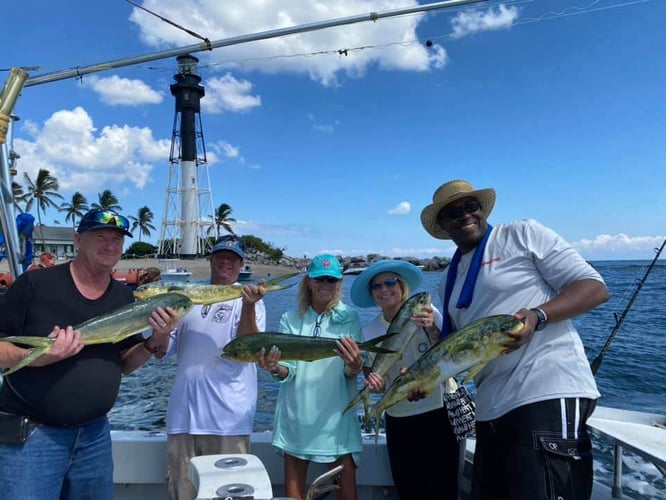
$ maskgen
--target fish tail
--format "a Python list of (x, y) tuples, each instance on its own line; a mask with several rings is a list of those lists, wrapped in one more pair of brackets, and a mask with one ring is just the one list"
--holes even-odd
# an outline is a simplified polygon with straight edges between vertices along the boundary
[(18, 363), (8, 368), (6, 371), (2, 372), (3, 377), (11, 374), (28, 365), (33, 361), (50, 350), (51, 346), (50, 344), (41, 347), (37, 347), (32, 350), (29, 354)]
[(377, 344), (379, 344), (389, 338), (399, 334), (401, 332), (394, 332), (384, 335), (380, 336), (365, 342), (359, 343), (359, 349), (364, 351), (385, 354), (389, 354), (394, 353), (397, 351), (383, 348)]
[(369, 388), (367, 386), (362, 389), (357, 392), (357, 393), (348, 404), (345, 408), (343, 412), (343, 414), (349, 410), (355, 407), (364, 397), (367, 398), (367, 393), (369, 392)]

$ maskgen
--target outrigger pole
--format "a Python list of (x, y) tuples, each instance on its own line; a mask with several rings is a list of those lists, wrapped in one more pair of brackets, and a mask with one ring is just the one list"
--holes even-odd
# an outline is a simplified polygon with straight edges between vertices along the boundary
[(431, 11), (487, 1), (488, 0), (447, 0), (406, 8), (402, 8), (334, 19), (228, 38), (215, 41), (206, 40), (201, 43), (179, 48), (97, 64), (28, 77), (26, 70), (22, 68), (12, 68), (10, 76), (0, 95), (0, 189), (0, 223), (5, 239), (5, 248), (11, 274), (15, 279), (21, 272), (18, 260), (19, 252), (18, 235), (13, 215), (13, 198), (8, 155), (5, 140), (7, 133), (12, 131), (11, 126), (13, 109), (22, 87), (28, 87), (71, 78), (77, 78), (87, 74), (173, 57), (256, 41), (340, 26), (416, 13)]
[(614, 313), (616, 323), (603, 348), (591, 364), (592, 373), (596, 374), (606, 353), (624, 321), (627, 314), (632, 306), (647, 278), (657, 261), (662, 251), (666, 245), (666, 238), (664, 240), (659, 248), (655, 249), (656, 254), (652, 261), (645, 272), (642, 278), (636, 282), (636, 287), (628, 303), (621, 314)]
[(215, 41), (206, 41), (192, 45), (139, 56), (132, 57), (84, 67), (58, 71), (36, 76), (28, 79), (24, 85), (27, 87), (74, 77), (78, 77), (91, 73), (138, 64), (146, 62), (204, 51), (209, 51), (218, 48), (312, 31), (367, 21), (376, 21), (380, 19), (441, 9), (475, 3), (483, 2), (488, 0), (450, 0), (404, 8), (400, 8), (379, 12), (372, 12), (364, 14), (305, 24), (222, 39)]

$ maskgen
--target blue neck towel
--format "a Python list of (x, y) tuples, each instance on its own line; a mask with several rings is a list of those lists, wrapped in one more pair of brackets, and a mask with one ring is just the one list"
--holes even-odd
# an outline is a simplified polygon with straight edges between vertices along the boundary
[[(474, 251), (469, 271), (468, 272), (459, 298), (455, 307), (459, 309), (467, 308), (472, 302), (475, 284), (480, 270), (483, 256), (487, 241), (493, 228), (489, 223), (486, 232)], [(461, 258), (461, 254), (459, 249), (457, 249), (450, 263), (445, 288), (445, 294), (442, 313), (443, 317), (443, 323), (440, 335), (440, 339), (449, 335), (453, 330), (450, 317), (448, 312), (448, 308), (450, 301), (457, 273), (457, 268)]]

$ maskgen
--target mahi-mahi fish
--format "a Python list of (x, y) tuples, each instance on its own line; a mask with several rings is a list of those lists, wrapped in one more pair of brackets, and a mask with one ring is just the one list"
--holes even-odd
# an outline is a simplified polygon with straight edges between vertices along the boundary
[(407, 398), (412, 390), (418, 388), (428, 393), (432, 391), (447, 379), (467, 371), (463, 384), (472, 379), (488, 362), (502, 353), (505, 348), (502, 344), (510, 343), (515, 340), (508, 335), (522, 329), (524, 324), (510, 315), (493, 315), (475, 321), (441, 340), (421, 356), (402, 374), (396, 378), (377, 403), (373, 405), (366, 417), (366, 422), (377, 422), (384, 410)]
[[(198, 283), (181, 283), (153, 282), (138, 286), (134, 292), (135, 297), (139, 299), (144, 299), (158, 294), (170, 292), (177, 292), (188, 296), (194, 304), (208, 305), (213, 303), (227, 301), (239, 298), (242, 296), (243, 285), (221, 285)], [(279, 291), (293, 286), (293, 284), (281, 285), (280, 283), (300, 273), (291, 273), (276, 278), (259, 285), (264, 288), (267, 292)]]
[[(250, 362), (257, 361), (257, 354), (262, 348), (267, 351), (274, 346), (280, 350), (281, 355), (280, 360), (287, 360), (313, 361), (337, 355), (336, 349), (337, 345), (335, 338), (315, 337), (273, 332), (259, 332), (259, 333), (241, 336), (234, 339), (223, 348), (222, 358), (243, 362)], [(392, 336), (388, 334), (369, 341), (358, 343), (359, 350), (378, 353), (392, 353), (393, 351), (376, 345)]]
[[(400, 360), (405, 349), (414, 339), (421, 327), (415, 324), (412, 320), (413, 315), (431, 302), (431, 295), (427, 292), (420, 292), (409, 298), (400, 308), (387, 329), (387, 334), (396, 334), (391, 336), (380, 345), (394, 352), (375, 355), (370, 371), (385, 377), (389, 370)], [(362, 400), (364, 404), (365, 412), (367, 414), (370, 389), (366, 386), (357, 393), (348, 404), (344, 411), (345, 412), (352, 408)]]
[[(159, 307), (163, 308), (170, 307), (174, 309), (180, 318), (193, 307), (193, 303), (191, 299), (182, 293), (171, 292), (161, 294), (123, 306), (111, 312), (90, 319), (72, 328), (75, 330), (79, 330), (81, 334), (81, 340), (86, 344), (116, 343), (135, 334), (150, 328), (149, 318), (152, 312)], [(26, 345), (34, 347), (33, 351), (18, 363), (12, 366), (1, 375), (6, 376), (29, 364), (38, 357), (50, 351), (55, 339), (41, 336), (10, 336), (1, 338), (0, 341)]]

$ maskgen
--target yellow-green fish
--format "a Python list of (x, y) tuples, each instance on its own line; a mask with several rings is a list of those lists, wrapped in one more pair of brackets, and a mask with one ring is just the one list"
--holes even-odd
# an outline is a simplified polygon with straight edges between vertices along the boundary
[[(110, 313), (98, 316), (72, 327), (80, 331), (82, 341), (87, 344), (116, 343), (135, 334), (150, 328), (149, 317), (154, 310), (160, 307), (164, 308), (171, 307), (177, 312), (179, 319), (192, 308), (193, 303), (190, 298), (180, 293), (172, 292), (153, 296), (145, 300), (137, 301), (117, 309)], [(4, 377), (27, 365), (43, 354), (49, 352), (55, 340), (52, 338), (40, 336), (10, 336), (1, 338), (0, 341), (31, 346), (35, 349), (21, 361), (2, 373)]]
[[(312, 361), (329, 357), (336, 356), (337, 339), (333, 338), (304, 336), (291, 334), (272, 332), (259, 332), (259, 333), (241, 336), (234, 339), (223, 348), (222, 358), (243, 362), (250, 362), (257, 361), (257, 354), (262, 348), (267, 351), (274, 346), (280, 350), (281, 354), (280, 360), (289, 360)], [(394, 352), (376, 345), (391, 336), (386, 335), (358, 344), (359, 350), (380, 353), (389, 353)]]
[[(376, 354), (371, 367), (371, 371), (385, 377), (391, 368), (400, 360), (405, 349), (415, 338), (417, 333), (421, 328), (412, 321), (412, 316), (425, 306), (431, 304), (431, 295), (427, 292), (420, 292), (409, 298), (400, 308), (387, 329), (387, 334), (396, 333), (380, 345), (385, 348), (391, 350), (390, 354)], [(344, 411), (345, 412), (352, 408), (363, 399), (365, 411), (367, 414), (370, 389), (366, 386), (360, 390), (348, 404)]]
[[(198, 283), (181, 283), (153, 282), (139, 286), (134, 292), (135, 298), (144, 299), (161, 293), (174, 292), (181, 293), (188, 296), (194, 304), (200, 304), (204, 305), (236, 299), (242, 296), (241, 292), (244, 285), (221, 285)], [(292, 286), (294, 284), (284, 285), (278, 284), (300, 273), (292, 273), (281, 276), (260, 285), (268, 292), (283, 290)]]
[(501, 344), (514, 341), (508, 334), (516, 332), (523, 328), (524, 324), (510, 315), (493, 315), (475, 321), (441, 340), (413, 363), (406, 372), (396, 378), (376, 404), (371, 408), (366, 417), (366, 422), (377, 422), (383, 411), (405, 399), (413, 389), (419, 388), (427, 392), (431, 392), (447, 379), (467, 371), (463, 384), (473, 377), (491, 360), (496, 357), (505, 349)]

